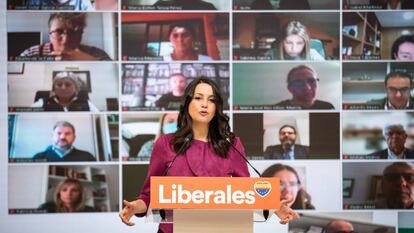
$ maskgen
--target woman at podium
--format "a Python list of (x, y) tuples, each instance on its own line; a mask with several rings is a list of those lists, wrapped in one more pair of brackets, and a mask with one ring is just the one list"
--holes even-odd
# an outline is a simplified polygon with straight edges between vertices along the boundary
[[(149, 168), (146, 180), (140, 193), (136, 200), (129, 202), (124, 200), (125, 206), (119, 215), (122, 221), (128, 225), (134, 225), (129, 219), (134, 215), (140, 217), (146, 214), (150, 201), (150, 176), (182, 176), (211, 177), (250, 177), (246, 162), (237, 150), (244, 154), (244, 149), (239, 138), (232, 133), (228, 122), (229, 118), (223, 112), (223, 99), (218, 85), (210, 79), (206, 78), (199, 78), (192, 81), (187, 87), (185, 91), (183, 102), (180, 108), (178, 119), (178, 130), (173, 134), (167, 134), (163, 135), (155, 142), (151, 157)], [(286, 223), (299, 216), (295, 212), (286, 205), (284, 200), (281, 201), (282, 207), (276, 213), (281, 220), (281, 223)], [(173, 228), (172, 224), (160, 223), (158, 233), (173, 233)]]

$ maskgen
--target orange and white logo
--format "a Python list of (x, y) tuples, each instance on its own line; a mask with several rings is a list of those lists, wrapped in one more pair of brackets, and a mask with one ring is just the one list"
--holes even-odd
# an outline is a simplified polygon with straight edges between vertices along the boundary
[(279, 208), (280, 195), (278, 178), (250, 178), (228, 177), (151, 177), (151, 204), (152, 208), (183, 208), (206, 209), (275, 209)]

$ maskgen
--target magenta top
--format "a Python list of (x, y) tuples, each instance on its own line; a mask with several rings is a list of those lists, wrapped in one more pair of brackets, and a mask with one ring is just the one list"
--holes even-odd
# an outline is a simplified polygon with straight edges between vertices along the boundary
[[(204, 142), (199, 140), (193, 139), (190, 146), (187, 150), (184, 155), (179, 155), (169, 169), (167, 176), (180, 176), (203, 177), (250, 177), (247, 164), (234, 148), (230, 147), (227, 158), (223, 158), (216, 154), (212, 146), (209, 142)], [(148, 174), (140, 194), (136, 199), (141, 199), (150, 207), (150, 176), (161, 176), (166, 168), (176, 155), (170, 142), (173, 138), (173, 134), (167, 134), (161, 136), (155, 143), (151, 156)], [(160, 229), (165, 233), (173, 233), (173, 228), (172, 224), (160, 224)], [(237, 149), (244, 155), (244, 148), (241, 143), (240, 139), (236, 137), (234, 144)]]

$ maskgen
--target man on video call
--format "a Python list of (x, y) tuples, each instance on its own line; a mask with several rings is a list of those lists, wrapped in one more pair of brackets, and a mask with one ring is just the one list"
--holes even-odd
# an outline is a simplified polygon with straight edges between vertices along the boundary
[(287, 79), (287, 87), (289, 91), (292, 95), (292, 99), (284, 100), (280, 102), (275, 105), (277, 107), (282, 107), (285, 109), (290, 109), (294, 110), (299, 109), (334, 109), (334, 107), (331, 103), (323, 101), (316, 99), (319, 78), (318, 80), (317, 75), (313, 68), (309, 66), (305, 65), (300, 65), (293, 68), (288, 72)]
[(272, 145), (267, 147), (264, 153), (264, 159), (282, 159), (286, 160), (301, 159), (307, 159), (309, 154), (309, 147), (307, 146), (295, 144), (297, 135), (296, 128), (290, 125), (283, 125), (279, 130), (279, 140), (281, 144), (277, 145)]
[(374, 99), (367, 102), (366, 104), (371, 105), (377, 105), (387, 110), (400, 109), (414, 109), (414, 99), (411, 97), (412, 79), (411, 75), (404, 72), (396, 71), (390, 73), (386, 76), (384, 81), (385, 85), (386, 97), (381, 99)]
[(376, 208), (383, 209), (414, 209), (414, 167), (412, 163), (400, 162), (396, 162), (384, 168), (382, 179), (382, 186), (381, 186), (384, 198), (378, 198), (376, 201)]
[(183, 74), (179, 73), (175, 73), (170, 76), (169, 81), (171, 92), (167, 93), (163, 95), (156, 101), (155, 105), (158, 107), (170, 110), (175, 110), (179, 109), (179, 107), (183, 98), (184, 92), (187, 85), (187, 79)]
[(48, 162), (57, 162), (80, 161), (96, 161), (96, 158), (90, 153), (86, 151), (76, 149), (73, 145), (76, 138), (75, 134), (75, 130), (74, 126), (70, 123), (66, 121), (59, 121), (54, 125), (52, 139), (53, 145), (48, 146), (45, 151), (35, 154), (33, 158), (35, 160), (45, 160)]
[(354, 233), (354, 229), (353, 225), (350, 222), (343, 220), (336, 219), (331, 221), (324, 227), (322, 233), (339, 233), (337, 232), (346, 233)]
[(33, 46), (27, 49), (20, 54), (21, 57), (54, 57), (56, 61), (65, 60), (83, 60), (87, 61), (96, 60), (111, 60), (109, 56), (102, 50), (98, 48), (81, 44), (82, 37), (86, 24), (86, 13), (52, 13), (49, 18), (48, 22), (49, 34), (49, 42), (39, 45)]
[(367, 157), (377, 159), (414, 159), (414, 150), (409, 149), (405, 147), (405, 143), (407, 138), (407, 135), (405, 131), (403, 126), (399, 124), (393, 124), (387, 125), (383, 128), (383, 135), (386, 141), (388, 148), (386, 149), (369, 154)]
[(211, 3), (206, 2), (201, 0), (159, 0), (152, 6), (159, 7), (170, 7), (177, 8), (183, 10), (216, 10), (216, 7)]

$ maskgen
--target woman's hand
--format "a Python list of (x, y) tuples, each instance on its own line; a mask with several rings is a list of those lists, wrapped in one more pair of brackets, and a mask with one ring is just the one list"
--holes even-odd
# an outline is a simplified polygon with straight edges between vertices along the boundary
[(279, 217), (280, 221), (281, 224), (285, 224), (288, 223), (293, 220), (300, 218), (299, 214), (293, 210), (286, 204), (292, 200), (288, 200), (284, 199), (285, 200), (281, 200), (279, 209), (275, 211), (275, 214)]
[(145, 203), (145, 202), (140, 199), (130, 202), (123, 200), (123, 202), (125, 206), (119, 214), (119, 216), (124, 224), (129, 225), (127, 226), (132, 226), (135, 224), (134, 223), (130, 221), (131, 217), (136, 214), (143, 213), (147, 211), (147, 207)]

